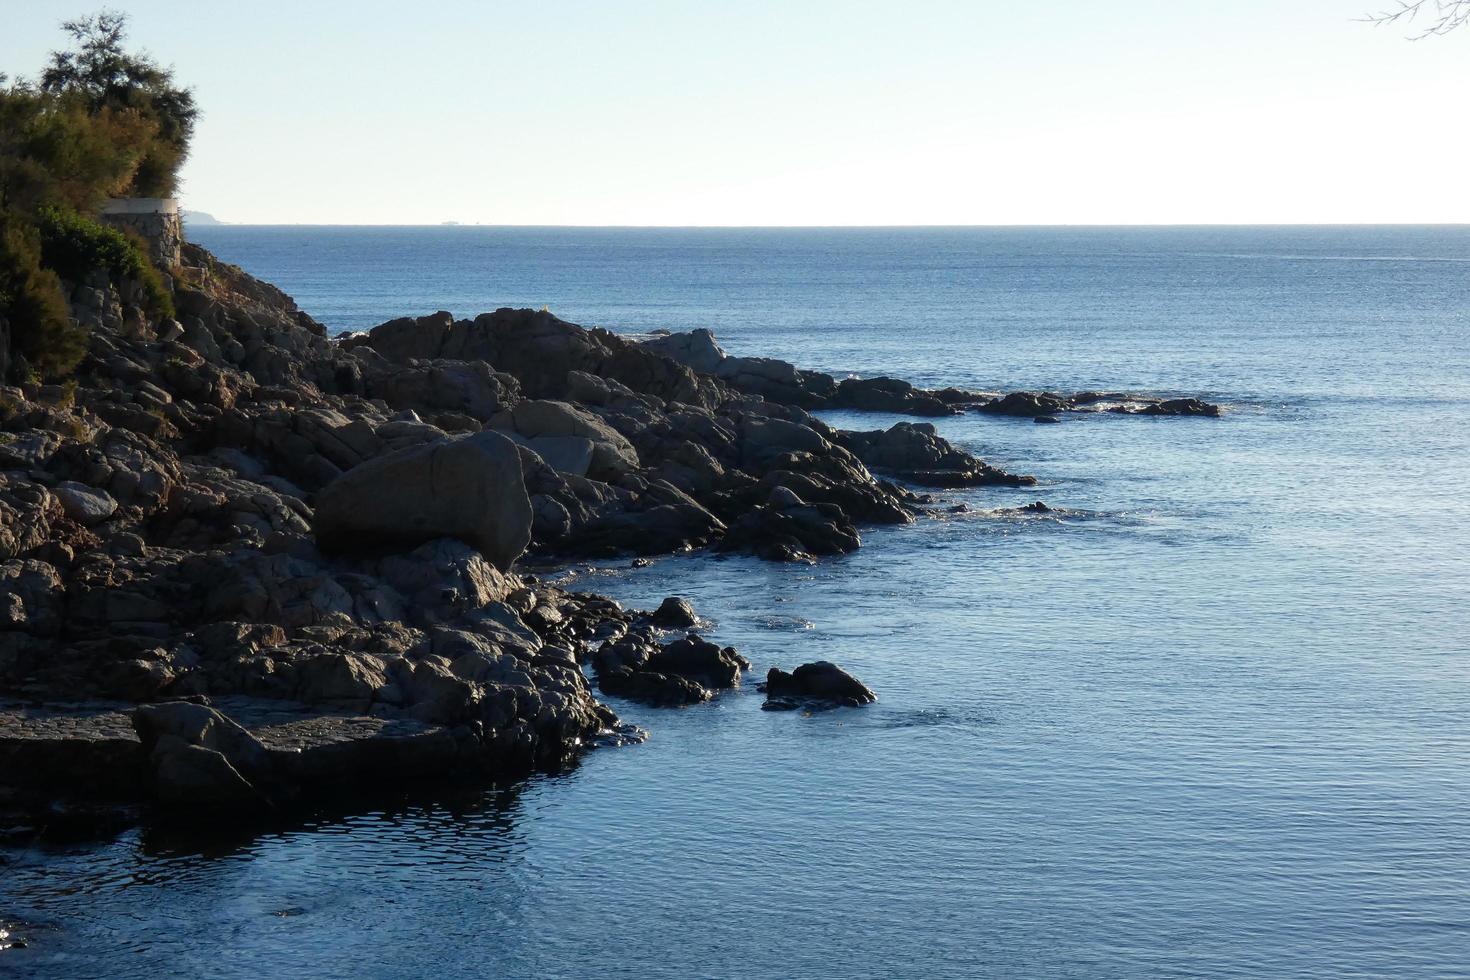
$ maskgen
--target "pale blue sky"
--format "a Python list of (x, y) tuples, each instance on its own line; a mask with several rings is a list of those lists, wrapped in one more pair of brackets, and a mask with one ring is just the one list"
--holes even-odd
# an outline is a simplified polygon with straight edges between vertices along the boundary
[[(186, 205), (237, 222), (704, 225), (1289, 222), (1470, 222), (1470, 191), (1461, 174), (1470, 149), (1470, 31), (1414, 43), (1402, 31), (1354, 22), (1375, 0), (944, 2), (419, 2), (252, 2), (235, 4), (137, 0), (113, 5), (133, 15), (133, 38), (195, 86), (204, 113), (181, 195)], [(88, 4), (3, 0), (0, 70), (32, 74), (61, 39), (57, 22), (93, 8)]]

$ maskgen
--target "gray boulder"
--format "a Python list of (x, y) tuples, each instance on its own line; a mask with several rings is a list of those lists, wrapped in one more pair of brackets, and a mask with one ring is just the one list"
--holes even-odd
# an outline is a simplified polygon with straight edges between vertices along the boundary
[(114, 514), (118, 506), (116, 500), (105, 491), (67, 480), (54, 487), (52, 492), (60, 502), (66, 516), (80, 524), (89, 527), (102, 522)]
[(715, 374), (727, 356), (708, 329), (700, 328), (686, 333), (678, 333), (661, 336), (642, 342), (643, 348), (676, 361), (702, 373)]
[[(602, 419), (562, 401), (544, 399), (524, 401), (492, 419), (491, 427), (513, 432), (525, 438), (530, 446), (539, 452), (538, 443), (559, 457), (565, 454), (569, 458), (572, 454), (569, 446), (545, 443), (539, 440), (576, 438), (590, 441), (592, 451), (586, 474), (596, 478), (606, 478), (637, 470), (640, 458), (631, 443), (620, 433)], [(548, 463), (558, 470), (570, 471), (548, 459)]]
[(595, 452), (595, 443), (588, 438), (577, 436), (550, 436), (528, 437), (513, 433), (512, 438), (533, 451), (548, 465), (558, 472), (578, 476), (586, 476), (591, 468)]
[(382, 551), (411, 547), (436, 538), (451, 536), (477, 549), (500, 570), (508, 569), (529, 543), (533, 516), (522, 473), (519, 451), (511, 440), (500, 434), (486, 431), (465, 437), (404, 449), (375, 458), (346, 472), (317, 494), (313, 526), (319, 544), (324, 550), (358, 552)]

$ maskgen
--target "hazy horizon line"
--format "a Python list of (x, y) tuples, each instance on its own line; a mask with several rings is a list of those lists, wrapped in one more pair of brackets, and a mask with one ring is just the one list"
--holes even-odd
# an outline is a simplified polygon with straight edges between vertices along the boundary
[[(197, 226), (205, 227), (342, 228), (446, 228), (652, 230), (883, 230), (1073, 228), (1123, 228), (1370, 227), (1470, 227), (1470, 221), (1379, 221), (1143, 222), (1077, 222), (914, 224), (584, 224), (558, 223), (424, 222), (272, 222), (226, 221), (217, 218)], [(184, 213), (210, 213), (181, 208)]]

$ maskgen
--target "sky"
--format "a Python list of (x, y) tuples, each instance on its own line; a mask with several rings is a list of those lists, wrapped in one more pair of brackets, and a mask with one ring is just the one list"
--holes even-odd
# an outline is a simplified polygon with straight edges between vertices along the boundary
[[(1470, 222), (1470, 188), (1462, 174), (1470, 149), (1470, 30), (1413, 42), (1403, 27), (1374, 27), (1358, 19), (1390, 0), (1109, 0), (969, 0), (721, 2), (462, 0), (216, 3), (112, 0), (132, 17), (131, 39), (193, 86), (203, 111), (180, 195), (183, 205), (237, 223), (601, 225), (904, 225)], [(97, 8), (48, 0), (0, 0), (0, 71), (30, 76), (63, 40), (58, 23)]]

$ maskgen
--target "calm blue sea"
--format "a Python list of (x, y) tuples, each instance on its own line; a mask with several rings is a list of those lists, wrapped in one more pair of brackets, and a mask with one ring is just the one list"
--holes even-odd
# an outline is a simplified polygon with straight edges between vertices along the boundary
[[(1340, 977), (1470, 975), (1470, 258), (1470, 227), (819, 230), (194, 228), (195, 240), (283, 288), (332, 329), (360, 329), (397, 315), (544, 305), (569, 320), (622, 331), (709, 326), (732, 353), (780, 355), (804, 366), (979, 388), (1115, 388), (1196, 394), (1228, 405), (1223, 420), (1070, 417), (1057, 427), (973, 415), (939, 422), (945, 435), (995, 462), (1042, 478), (1040, 489), (957, 492), (972, 512), (869, 533), (861, 552), (806, 568), (701, 556), (579, 571), (569, 580), (647, 608), (667, 594), (687, 595), (763, 671), (825, 657), (845, 664), (880, 694), (878, 705), (811, 716), (763, 713), (753, 686), (687, 711), (616, 707), (653, 733), (645, 746), (593, 753), (576, 770), (455, 801), (422, 800), (229, 840), (143, 829), (108, 844), (3, 853), (0, 911), (32, 923), (33, 948), (0, 956), (0, 969), (45, 976), (666, 977)], [(1019, 518), (991, 512), (1039, 498), (1068, 512)], [(835, 423), (873, 429), (894, 419), (840, 414)]]

